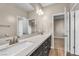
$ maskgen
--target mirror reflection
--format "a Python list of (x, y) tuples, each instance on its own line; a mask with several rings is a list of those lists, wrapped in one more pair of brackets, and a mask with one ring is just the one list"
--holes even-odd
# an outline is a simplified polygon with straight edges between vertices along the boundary
[[(17, 20), (16, 20), (12, 17), (9, 16), (10, 18), (8, 19), (11, 19), (6, 22), (7, 23), (3, 22), (5, 21), (0, 22), (0, 46), (7, 45), (5, 44), (9, 45), (10, 43), (10, 45), (15, 43), (17, 40), (18, 39), (19, 40), (21, 38), (25, 38), (35, 35), (37, 30), (36, 27), (36, 20), (34, 19), (30, 19), (32, 20), (25, 18), (27, 17), (23, 17), (21, 16), (17, 17)], [(15, 22), (12, 21), (11, 23), (11, 20), (15, 20), (13, 21)], [(1, 21), (1, 18), (0, 20)], [(3, 24), (2, 25), (2, 23), (3, 23)]]
[[(29, 4), (15, 3), (12, 4), (6, 3), (7, 4), (3, 3), (1, 4), (0, 5), (0, 49), (6, 48), (7, 46), (17, 43), (22, 39), (34, 36), (40, 33), (42, 30), (41, 25), (43, 24), (39, 24), (40, 23), (39, 22), (36, 17), (38, 16), (36, 15), (41, 16), (43, 15), (39, 15), (35, 12), (33, 12), (37, 14), (35, 15), (30, 14), (34, 11), (36, 11), (34, 7), (32, 8), (33, 7)], [(22, 6), (20, 5), (26, 5), (28, 6), (23, 6), (26, 7), (25, 11), (22, 7), (21, 9)], [(27, 5), (30, 5), (31, 9), (29, 9), (29, 6)], [(39, 28), (37, 25), (38, 23), (39, 25)]]
[(35, 19), (30, 20), (24, 17), (18, 17), (17, 28), (17, 36), (21, 37), (30, 35), (36, 33), (36, 26)]
[[(32, 20), (25, 18), (27, 17), (22, 17), (20, 16), (16, 19), (18, 20), (14, 23), (13, 24), (11, 23), (10, 26), (11, 24), (14, 26), (15, 24), (16, 23), (17, 27), (16, 25), (17, 29), (14, 29), (14, 27), (13, 28), (13, 30), (17, 31), (15, 34), (14, 31), (11, 31), (12, 29), (10, 30), (10, 29), (9, 25), (1, 26), (0, 27), (2, 30), (2, 27), (4, 31), (6, 27), (8, 30), (9, 28), (10, 32), (12, 33), (8, 33), (4, 32), (3, 35), (1, 32), (0, 35), (0, 45), (9, 44), (11, 39), (12, 41), (15, 37), (20, 38), (24, 38), (29, 37), (35, 34), (36, 32), (36, 23), (35, 19), (30, 19)], [(11, 34), (11, 35), (10, 36), (10, 34)], [(5, 40), (4, 41), (4, 39), (5, 39)], [(12, 27), (12, 26), (11, 26), (11, 27)]]

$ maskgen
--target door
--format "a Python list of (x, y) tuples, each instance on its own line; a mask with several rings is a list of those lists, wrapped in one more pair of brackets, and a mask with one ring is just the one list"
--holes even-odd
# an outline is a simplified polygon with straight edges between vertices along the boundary
[(72, 11), (71, 14), (71, 54), (78, 55), (79, 55), (79, 10), (75, 10), (77, 11)]
[(70, 12), (71, 18), (70, 22), (71, 21), (70, 27), (71, 25), (70, 29), (71, 27), (70, 32), (71, 33), (70, 36), (71, 36), (70, 41), (70, 52), (71, 54), (75, 54), (74, 46), (75, 44), (74, 45), (74, 40), (75, 36), (74, 38), (75, 33), (74, 30), (75, 29), (74, 24), (75, 26), (74, 21), (74, 11), (72, 11)]
[(79, 10), (76, 10), (75, 13), (75, 55), (79, 55)]
[(65, 46), (64, 45), (65, 51), (64, 49), (64, 54), (66, 57), (68, 50), (69, 52), (69, 11), (68, 13), (65, 7), (64, 11), (65, 15), (64, 16), (64, 25), (65, 29), (64, 34), (64, 44)]

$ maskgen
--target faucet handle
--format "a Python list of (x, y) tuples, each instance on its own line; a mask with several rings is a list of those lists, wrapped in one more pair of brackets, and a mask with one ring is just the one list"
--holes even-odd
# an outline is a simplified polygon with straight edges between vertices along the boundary
[(14, 40), (14, 43), (17, 43), (18, 41), (18, 37), (16, 35), (13, 40)]
[(18, 38), (16, 38), (16, 44), (18, 42)]
[(16, 38), (14, 36), (13, 38), (13, 44), (17, 43), (16, 42)]
[(9, 45), (14, 44), (18, 42), (18, 38), (17, 37), (13, 37), (13, 38), (14, 39), (10, 40)]

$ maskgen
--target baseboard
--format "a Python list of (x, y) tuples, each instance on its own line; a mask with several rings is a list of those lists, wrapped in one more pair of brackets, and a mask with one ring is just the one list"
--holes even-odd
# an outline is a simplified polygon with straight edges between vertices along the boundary
[(51, 47), (51, 49), (55, 49), (64, 50), (61, 48), (57, 48)]
[(79, 55), (73, 54), (72, 54), (69, 52), (67, 52), (67, 56), (79, 56)]

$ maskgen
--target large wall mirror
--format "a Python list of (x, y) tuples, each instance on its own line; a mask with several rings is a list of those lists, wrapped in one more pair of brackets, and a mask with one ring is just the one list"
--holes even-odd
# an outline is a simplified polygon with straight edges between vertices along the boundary
[[(36, 24), (37, 26), (36, 21), (35, 19), (29, 19), (25, 17), (18, 16), (16, 19), (12, 19), (15, 21), (11, 23), (10, 24), (8, 20), (6, 23), (8, 24), (5, 24), (4, 21), (2, 25), (0, 22), (0, 46), (4, 46), (9, 45), (10, 40), (14, 38), (14, 37), (18, 37), (18, 39), (21, 38), (25, 38), (33, 36), (35, 36), (33, 35), (37, 33), (37, 29)], [(1, 47), (1, 49), (2, 49), (2, 48)]]
[(31, 35), (36, 33), (37, 32), (36, 23), (35, 19), (31, 19), (31, 20), (24, 17), (18, 17), (17, 28), (17, 36), (21, 37)]

